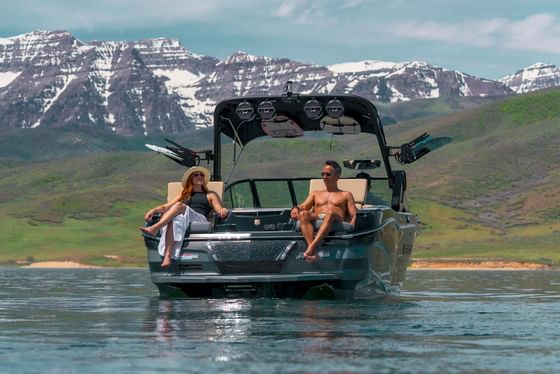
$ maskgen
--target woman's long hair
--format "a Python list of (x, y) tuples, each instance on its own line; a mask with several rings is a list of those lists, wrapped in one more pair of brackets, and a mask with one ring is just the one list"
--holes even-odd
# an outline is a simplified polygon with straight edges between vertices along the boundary
[[(192, 196), (193, 192), (193, 185), (192, 181), (193, 175), (191, 174), (187, 180), (183, 189), (181, 193), (181, 199), (179, 200), (183, 201), (190, 200)], [(206, 184), (202, 184), (201, 188), (204, 193), (208, 193), (208, 190)]]

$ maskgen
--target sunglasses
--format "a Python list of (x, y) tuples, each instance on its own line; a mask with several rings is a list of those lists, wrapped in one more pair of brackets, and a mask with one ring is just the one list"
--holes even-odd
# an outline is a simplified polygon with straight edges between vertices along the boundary
[(192, 174), (192, 177), (203, 177), (204, 175), (205, 174), (198, 172), (196, 172)]
[(332, 173), (326, 172), (322, 172), (321, 175), (321, 177), (323, 177), (327, 176), (328, 177), (332, 176)]

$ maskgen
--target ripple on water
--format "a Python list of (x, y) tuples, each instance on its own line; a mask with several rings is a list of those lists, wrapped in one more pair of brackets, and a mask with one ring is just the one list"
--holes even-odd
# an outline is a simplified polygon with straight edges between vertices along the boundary
[(260, 299), (252, 300), (160, 300), (146, 270), (54, 269), (0, 269), (0, 362), (5, 372), (76, 372), (86, 368), (90, 372), (146, 372), (163, 371), (265, 373), (288, 372), (488, 372), (550, 372), (552, 368), (560, 369), (560, 362), (555, 353), (560, 351), (560, 333), (557, 322), (560, 299), (557, 272), (438, 272), (422, 271), (410, 272), (401, 296), (374, 301), (315, 301)]

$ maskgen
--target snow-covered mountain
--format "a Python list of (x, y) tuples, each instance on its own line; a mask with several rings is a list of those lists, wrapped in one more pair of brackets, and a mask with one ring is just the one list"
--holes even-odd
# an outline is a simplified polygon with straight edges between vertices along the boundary
[(325, 66), (303, 63), (284, 58), (256, 57), (243, 52), (237, 52), (222, 61), (212, 57), (194, 54), (183, 47), (177, 40), (161, 38), (132, 42), (96, 41), (84, 43), (65, 31), (38, 31), (0, 40), (0, 127), (25, 128), (48, 127), (103, 127), (120, 134), (132, 134), (175, 133), (211, 125), (213, 108), (220, 100), (238, 95), (261, 95), (281, 93), (286, 81), (292, 80), (295, 93), (354, 93), (378, 102), (395, 102), (447, 96), (496, 96), (512, 94), (510, 83), (488, 80), (418, 61), (396, 63), (379, 61), (364, 61)]
[(520, 70), (513, 74), (500, 79), (499, 81), (511, 88), (514, 92), (519, 94), (531, 92), (552, 87), (556, 87), (560, 86), (560, 68), (556, 67), (555, 65), (542, 63), (537, 63), (535, 64)]
[(0, 40), (0, 126), (29, 128), (44, 127), (104, 127), (121, 134), (135, 134), (159, 132), (173, 133), (195, 128), (196, 120), (188, 110), (188, 105), (169, 86), (170, 77), (188, 77), (191, 81), (207, 74), (219, 60), (213, 58), (194, 55), (180, 46), (177, 41), (166, 39), (157, 39), (138, 42), (99, 42), (83, 43), (64, 31), (38, 31)]
[(368, 97), (376, 101), (387, 102), (393, 102), (432, 98), (444, 96), (495, 96), (511, 94), (510, 90), (501, 83), (476, 77), (456, 71), (446, 69), (417, 61), (398, 63), (392, 63), (377, 61), (366, 61), (358, 63), (351, 63), (332, 65), (330, 70), (337, 73), (337, 85), (334, 90), (348, 93), (352, 93)]

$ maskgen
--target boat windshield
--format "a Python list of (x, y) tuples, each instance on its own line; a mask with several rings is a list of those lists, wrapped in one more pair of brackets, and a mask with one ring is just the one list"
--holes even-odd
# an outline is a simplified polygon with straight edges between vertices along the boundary
[[(375, 134), (360, 134), (339, 136), (314, 132), (316, 133), (307, 133), (300, 137), (292, 139), (278, 139), (264, 138), (253, 141), (246, 145), (239, 157), (240, 147), (231, 144), (222, 146), (222, 163), (227, 187), (224, 196), (224, 202), (228, 208), (249, 208), (254, 207), (269, 208), (290, 207), (303, 201), (309, 193), (309, 179), (321, 179), (320, 171), (325, 161), (331, 159), (337, 161), (342, 167), (342, 178), (355, 178), (361, 173), (367, 173), (371, 178), (371, 190), (386, 201), (390, 201), (391, 190), (388, 185), (386, 171), (381, 165), (382, 161)], [(359, 158), (380, 161), (376, 164), (367, 165), (373, 169), (353, 169), (343, 166), (345, 160), (355, 160)], [(228, 153), (234, 157), (227, 157)]]

